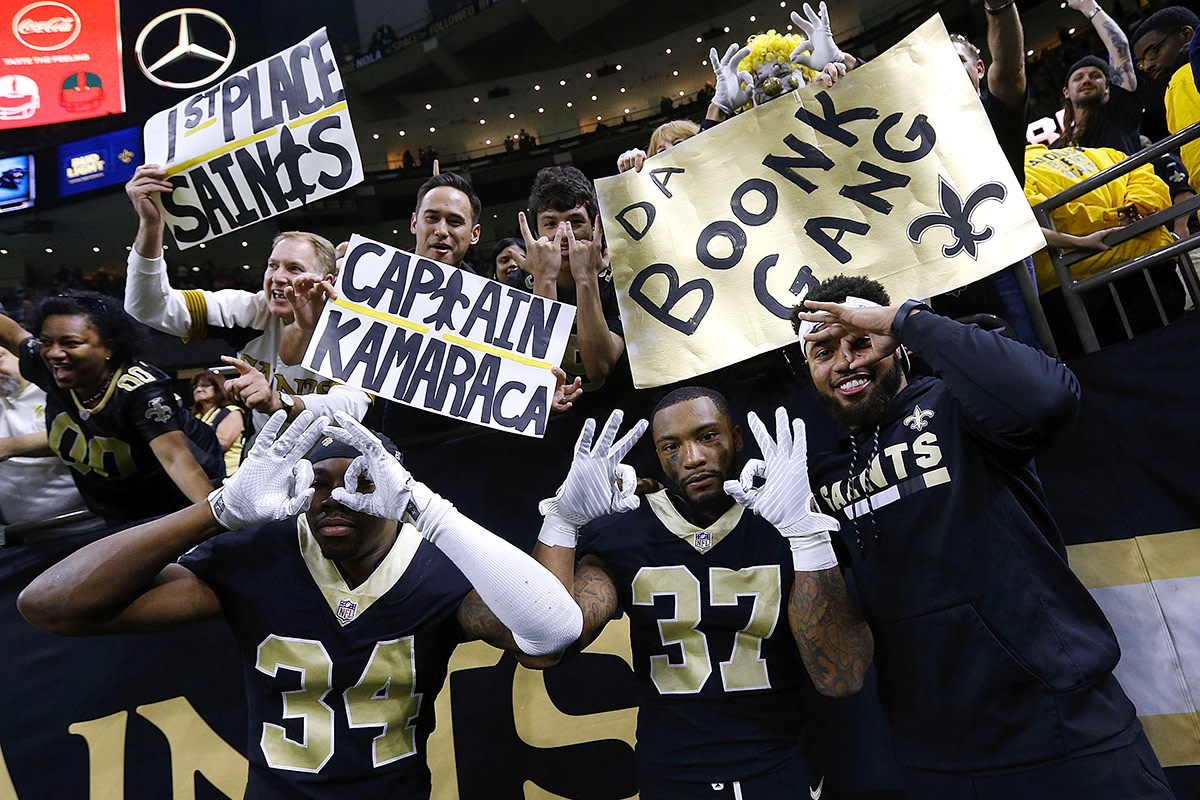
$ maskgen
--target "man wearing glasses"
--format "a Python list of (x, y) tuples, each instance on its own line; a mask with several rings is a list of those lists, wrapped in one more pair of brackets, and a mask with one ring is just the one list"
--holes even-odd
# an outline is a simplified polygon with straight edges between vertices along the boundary
[[(1154, 79), (1169, 79), (1165, 97), (1167, 125), (1170, 132), (1175, 133), (1200, 119), (1200, 99), (1189, 58), (1189, 47), (1200, 21), (1196, 13), (1182, 6), (1169, 6), (1154, 13), (1136, 27), (1131, 38), (1138, 66)], [(1183, 146), (1179, 152), (1189, 173), (1191, 186), (1200, 192), (1200, 138)]]

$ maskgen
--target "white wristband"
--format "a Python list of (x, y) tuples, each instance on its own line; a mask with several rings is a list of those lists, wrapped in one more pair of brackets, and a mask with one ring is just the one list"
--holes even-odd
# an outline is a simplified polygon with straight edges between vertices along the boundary
[(574, 549), (577, 544), (579, 527), (557, 515), (547, 514), (544, 518), (538, 537), (538, 541), (549, 546), (570, 548)]
[(228, 514), (228, 509), (223, 497), (223, 492), (224, 486), (212, 490), (207, 497), (207, 501), (210, 507), (211, 512), (218, 523), (227, 529), (234, 530), (240, 527)]
[(815, 572), (835, 567), (838, 563), (829, 531), (813, 534), (789, 537), (789, 543), (792, 553), (794, 570), (798, 572)]

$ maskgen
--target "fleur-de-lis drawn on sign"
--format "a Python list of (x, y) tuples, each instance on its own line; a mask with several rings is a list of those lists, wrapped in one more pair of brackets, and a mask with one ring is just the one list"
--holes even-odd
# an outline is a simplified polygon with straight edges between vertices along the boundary
[(929, 228), (943, 226), (950, 229), (953, 241), (943, 246), (942, 252), (948, 259), (963, 251), (974, 260), (978, 257), (978, 244), (992, 237), (996, 231), (989, 225), (977, 232), (970, 218), (977, 206), (985, 200), (1003, 201), (1007, 193), (1002, 183), (988, 182), (973, 190), (964, 201), (953, 187), (939, 174), (939, 201), (942, 212), (921, 215), (911, 222), (907, 230), (908, 238), (914, 243), (918, 242)]

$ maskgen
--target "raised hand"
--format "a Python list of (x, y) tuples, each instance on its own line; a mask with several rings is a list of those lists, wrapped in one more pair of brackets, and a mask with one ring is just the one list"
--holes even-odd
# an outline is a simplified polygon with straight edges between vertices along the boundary
[(576, 443), (574, 458), (566, 479), (554, 497), (539, 502), (539, 511), (545, 516), (554, 516), (577, 528), (597, 518), (611, 514), (630, 511), (640, 506), (640, 499), (636, 494), (637, 479), (633, 467), (619, 463), (649, 426), (645, 420), (639, 420), (619, 441), (615, 441), (624, 413), (619, 409), (612, 412), (593, 448), (595, 419), (587, 419)]
[(555, 283), (562, 264), (561, 252), (564, 233), (562, 224), (557, 228), (552, 239), (546, 236), (535, 237), (529, 226), (525, 213), (519, 211), (518, 218), (520, 230), (524, 239), (526, 252), (525, 269), (534, 277), (535, 283)]
[(575, 239), (573, 228), (569, 224), (565, 224), (565, 228), (571, 273), (574, 280), (594, 280), (606, 267), (604, 256), (604, 242), (601, 219), (597, 217), (590, 239)]
[(716, 86), (712, 103), (727, 115), (731, 115), (739, 108), (750, 102), (753, 79), (749, 72), (738, 70), (738, 65), (750, 52), (750, 48), (733, 43), (719, 60), (715, 47), (710, 49), (710, 62), (716, 76)]
[(158, 207), (154, 201), (154, 194), (173, 192), (174, 186), (167, 180), (166, 169), (156, 164), (144, 164), (136, 168), (134, 175), (125, 185), (126, 193), (139, 217), (139, 220), (145, 223), (155, 225), (161, 224), (162, 218)]
[[(414, 481), (411, 475), (392, 454), (388, 452), (376, 436), (351, 415), (338, 410), (335, 414), (337, 425), (327, 429), (326, 433), (358, 450), (363, 455), (357, 456), (347, 469), (344, 478), (344, 486), (332, 490), (332, 499), (353, 510), (385, 519), (401, 520), (409, 509)], [(360, 492), (360, 480), (375, 484), (372, 492)]]
[(794, 11), (790, 15), (794, 24), (802, 30), (808, 38), (792, 52), (791, 58), (793, 62), (820, 72), (831, 62), (842, 62), (846, 56), (837, 46), (833, 38), (826, 4), (822, 0), (819, 4), (819, 12), (814, 12), (810, 4), (806, 2), (803, 7), (804, 17)]
[[(802, 420), (797, 419), (789, 423), (786, 410), (781, 407), (776, 410), (776, 434), (773, 440), (756, 414), (752, 412), (748, 415), (748, 424), (763, 454), (763, 459), (752, 459), (744, 467), (739, 480), (729, 480), (724, 483), (724, 490), (739, 504), (762, 517), (788, 538), (796, 571), (815, 571), (835, 566), (837, 562), (830, 540), (830, 531), (838, 530), (840, 526), (833, 518), (815, 511), (807, 472), (805, 428)], [(763, 478), (762, 486), (754, 487), (755, 478)]]
[(331, 275), (322, 276), (311, 272), (306, 272), (295, 277), (290, 284), (284, 287), (284, 294), (292, 310), (295, 323), (307, 331), (313, 331), (326, 303), (327, 299), (336, 299), (338, 295), (334, 286), (335, 276)]
[(312, 488), (313, 472), (311, 464), (303, 458), (324, 431), (329, 421), (323, 416), (317, 417), (308, 411), (302, 411), (282, 435), (278, 433), (287, 416), (281, 411), (271, 416), (239, 468), (224, 484), (209, 495), (208, 501), (215, 517), (221, 525), (231, 530), (294, 516), (308, 507), (314, 493)]
[(563, 412), (570, 409), (572, 405), (583, 393), (581, 376), (576, 376), (572, 383), (566, 384), (566, 373), (559, 367), (553, 367), (552, 372), (556, 380), (556, 384), (551, 406), (552, 412)]
[(865, 337), (870, 338), (871, 348), (852, 348), (854, 355), (847, 367), (854, 369), (874, 363), (888, 357), (901, 345), (892, 325), (899, 306), (884, 307), (850, 298), (844, 304), (806, 300), (804, 304), (808, 311), (799, 312), (798, 317), (802, 322), (800, 331), (806, 355), (816, 351), (818, 343), (836, 350), (841, 340), (847, 339), (853, 342)]
[(647, 156), (646, 152), (637, 148), (626, 151), (619, 156), (617, 163), (618, 171), (622, 173), (631, 170), (640, 172), (643, 164)]

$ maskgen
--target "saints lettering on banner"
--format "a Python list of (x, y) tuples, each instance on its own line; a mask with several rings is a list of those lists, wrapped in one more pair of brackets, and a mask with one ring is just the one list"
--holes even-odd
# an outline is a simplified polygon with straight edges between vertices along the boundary
[(884, 54), (850, 73), (829, 90), (817, 83), (746, 112), (647, 161), (643, 169), (596, 181), (635, 384), (644, 388), (684, 380), (794, 342), (788, 317), (791, 307), (824, 278), (837, 274), (868, 276), (882, 282), (894, 298), (926, 297), (961, 287), (1020, 260), (1046, 245), (1022, 191), (1000, 149), (983, 109), (937, 16)]
[(538, 437), (544, 434), (556, 383), (552, 368), (561, 362), (574, 319), (575, 308), (355, 235), (351, 240), (336, 284), (338, 299), (327, 303), (304, 357), (303, 366), (319, 374), (388, 399), (488, 427)]
[(146, 160), (165, 166), (175, 192), (156, 196), (178, 246), (187, 248), (353, 186), (364, 178), (335, 55), (323, 28), (304, 41), (233, 76), (150, 118), (144, 129)]

